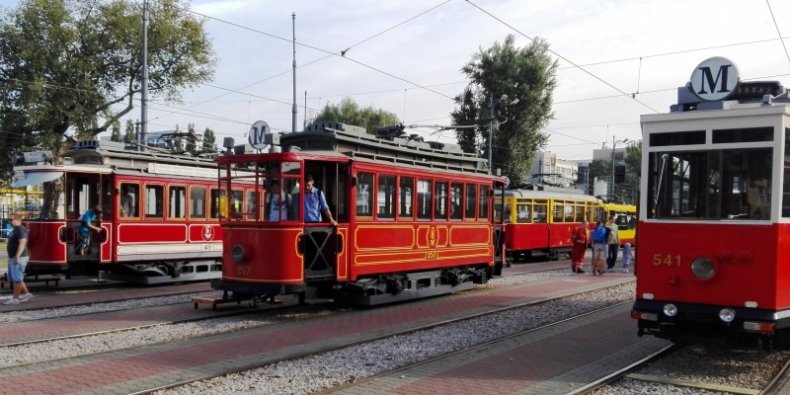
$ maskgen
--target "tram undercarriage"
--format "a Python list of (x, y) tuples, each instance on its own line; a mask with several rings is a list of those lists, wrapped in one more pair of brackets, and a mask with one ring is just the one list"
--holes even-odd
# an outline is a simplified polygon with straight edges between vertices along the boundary
[(215, 279), (221, 277), (221, 262), (218, 260), (195, 260), (191, 261), (167, 261), (133, 264), (120, 264), (116, 265), (110, 270), (106, 270), (103, 275), (103, 279), (121, 281), (145, 285), (164, 284), (178, 282), (201, 281)]

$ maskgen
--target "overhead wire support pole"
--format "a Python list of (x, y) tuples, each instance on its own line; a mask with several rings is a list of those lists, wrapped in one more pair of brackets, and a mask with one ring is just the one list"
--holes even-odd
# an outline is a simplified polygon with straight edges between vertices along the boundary
[(297, 66), (296, 59), (296, 52), (295, 23), (295, 13), (292, 13), (292, 33), (293, 41), (292, 39), (293, 51), (293, 60), (292, 64), (293, 72), (293, 95), (292, 118), (292, 132), (296, 132), (297, 107), (296, 96), (296, 70)]
[(144, 0), (143, 4), (142, 27), (142, 41), (141, 60), (142, 66), (141, 89), (141, 123), (139, 139), (140, 141), (140, 150), (144, 152), (146, 144), (148, 101), (148, 74), (147, 57), (148, 45), (147, 41), (148, 19), (148, 0)]
[(490, 108), (491, 118), (489, 128), (488, 154), (488, 166), (489, 174), (493, 174), (492, 161), (493, 136), (494, 135), (493, 131), (495, 123), (494, 118), (494, 97), (492, 92), (490, 95)]

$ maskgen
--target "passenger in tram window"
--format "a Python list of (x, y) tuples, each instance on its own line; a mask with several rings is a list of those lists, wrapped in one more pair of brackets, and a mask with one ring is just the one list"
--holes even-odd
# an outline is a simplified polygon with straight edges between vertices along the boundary
[(305, 210), (304, 217), (304, 222), (322, 222), (321, 214), (323, 213), (329, 220), (329, 221), (333, 226), (338, 224), (333, 217), (325, 198), (324, 193), (314, 186), (314, 179), (311, 175), (307, 175), (305, 182), (304, 201)]
[(93, 224), (99, 220), (99, 216), (102, 212), (102, 207), (98, 205), (91, 209), (85, 212), (80, 219), (81, 220), (81, 224), (79, 228), (80, 242), (79, 247), (79, 255), (86, 255), (91, 243), (91, 237), (93, 230), (97, 233), (101, 232), (102, 228)]
[(768, 180), (765, 178), (753, 180), (748, 184), (747, 191), (747, 204), (751, 218), (758, 219), (768, 219), (770, 216), (770, 188)]
[(291, 204), (291, 195), (285, 193), (281, 190), (280, 181), (278, 180), (272, 180), (269, 190), (266, 194), (265, 203), (265, 208), (267, 216), (267, 221), (275, 222), (280, 221), (284, 221), (288, 219), (288, 209)]
[(131, 186), (126, 185), (123, 189), (124, 190), (123, 195), (121, 198), (121, 215), (124, 217), (137, 217), (136, 206), (136, 194), (133, 190)]

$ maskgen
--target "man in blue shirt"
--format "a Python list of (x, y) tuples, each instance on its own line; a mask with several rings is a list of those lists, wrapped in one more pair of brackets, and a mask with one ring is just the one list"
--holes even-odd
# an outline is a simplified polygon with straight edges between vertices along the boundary
[(304, 222), (322, 222), (321, 212), (325, 215), (334, 227), (338, 223), (334, 220), (324, 195), (321, 191), (314, 187), (314, 179), (311, 175), (307, 175), (305, 182), (305, 194), (304, 199), (305, 211)]
[(93, 209), (85, 212), (80, 219), (81, 220), (81, 224), (79, 228), (79, 233), (81, 240), (79, 246), (79, 255), (86, 255), (87, 250), (90, 246), (91, 235), (91, 231), (98, 233), (103, 229), (93, 224), (98, 218), (102, 211), (101, 206), (97, 206)]

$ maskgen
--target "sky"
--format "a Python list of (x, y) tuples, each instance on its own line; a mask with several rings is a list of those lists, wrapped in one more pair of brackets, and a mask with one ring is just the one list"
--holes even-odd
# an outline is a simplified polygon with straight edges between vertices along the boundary
[[(456, 105), (452, 98), (462, 92), (468, 81), (460, 69), (478, 52), (514, 34), (518, 48), (527, 46), (533, 37), (545, 38), (559, 63), (552, 118), (545, 131), (550, 137), (545, 149), (566, 160), (590, 160), (593, 149), (611, 146), (613, 140), (640, 140), (640, 114), (666, 113), (677, 98), (677, 88), (686, 84), (695, 66), (714, 55), (729, 58), (738, 66), (742, 80), (777, 80), (790, 87), (790, 20), (790, 0), (425, 0), (421, 1), (339, 0), (191, 0), (190, 11), (205, 21), (204, 28), (213, 44), (217, 60), (213, 82), (182, 92), (182, 103), (150, 102), (148, 132), (164, 131), (194, 123), (198, 131), (213, 128), (221, 145), (222, 137), (234, 137), (237, 143), (243, 142), (252, 123), (263, 119), (276, 131), (291, 131), (293, 86), (292, 14), (295, 14), (296, 56), (297, 128), (328, 103), (337, 104), (346, 96), (359, 104), (394, 112), (405, 125), (451, 125), (450, 115)], [(454, 142), (454, 132), (419, 126), (410, 130), (430, 140)], [(0, 6), (14, 8), (19, 2), (15, 0), (0, 0)], [(130, 117), (140, 119), (139, 106)]]

